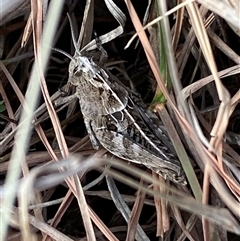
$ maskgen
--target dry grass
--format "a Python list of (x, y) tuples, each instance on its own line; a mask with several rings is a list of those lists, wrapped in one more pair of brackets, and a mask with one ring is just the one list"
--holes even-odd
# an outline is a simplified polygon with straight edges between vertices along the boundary
[[(229, 2), (214, 0), (182, 1), (166, 6), (164, 1), (160, 1), (149, 8), (150, 12), (145, 29), (141, 23), (148, 1), (134, 1), (134, 5), (129, 1), (116, 1), (117, 6), (127, 15), (127, 22), (114, 20), (103, 1), (88, 1), (88, 5), (74, 1), (72, 5), (61, 5), (61, 1), (51, 1), (47, 10), (41, 1), (33, 1), (28, 5), (24, 4), (5, 16), (2, 12), (0, 35), (1, 46), (0, 78), (1, 156), (0, 170), (1, 174), (1, 240), (162, 240), (209, 240), (237, 240), (240, 233), (240, 190), (239, 185), (240, 167), (240, 111), (239, 107), (240, 93), (239, 19), (240, 11), (238, 0)], [(67, 81), (69, 60), (64, 56), (50, 50), (49, 46), (57, 47), (74, 55), (68, 21), (66, 15), (68, 11), (71, 15), (75, 32), (78, 33), (77, 26), (81, 26), (78, 42), (80, 50), (86, 45), (85, 54), (98, 58), (99, 54), (94, 48), (94, 42), (91, 42), (93, 29), (97, 31), (110, 56), (106, 66), (127, 85), (138, 89), (146, 103), (155, 111), (165, 126), (186, 174), (188, 185), (185, 187), (167, 182), (155, 174), (115, 158), (102, 149), (98, 151), (93, 149), (86, 133), (81, 114), (77, 102), (71, 102), (57, 108), (51, 103), (62, 94), (57, 90), (62, 81)], [(66, 84), (62, 89), (68, 92), (74, 91), (72, 86)], [(112, 29), (111, 41), (103, 35)], [(134, 51), (135, 38), (139, 38), (140, 43)], [(29, 19), (23, 18), (24, 13)]]

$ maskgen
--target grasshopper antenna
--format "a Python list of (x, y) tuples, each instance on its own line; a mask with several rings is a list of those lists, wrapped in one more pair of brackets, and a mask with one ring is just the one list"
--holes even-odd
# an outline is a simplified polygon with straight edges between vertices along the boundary
[(78, 49), (76, 38), (74, 34), (72, 21), (69, 14), (67, 12), (67, 16), (69, 20), (71, 32), (72, 39), (74, 46), (75, 50), (77, 53), (78, 54), (81, 56), (81, 54), (79, 50)]
[[(73, 29), (73, 25), (69, 14), (67, 12), (67, 15), (70, 25), (72, 39), (74, 46), (76, 52), (81, 56), (81, 54), (79, 50), (78, 51), (77, 43), (74, 33)], [(69, 58), (69, 59), (74, 60), (74, 59), (71, 55), (64, 51), (60, 49), (56, 48), (53, 48), (51, 49), (62, 54)]]
[(51, 49), (64, 55), (69, 58), (69, 59), (74, 60), (74, 59), (71, 55), (64, 51), (60, 49), (56, 48), (51, 48)]

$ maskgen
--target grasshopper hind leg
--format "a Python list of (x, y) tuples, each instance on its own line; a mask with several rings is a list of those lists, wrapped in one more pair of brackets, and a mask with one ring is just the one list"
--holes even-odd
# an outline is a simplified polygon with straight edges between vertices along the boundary
[(92, 129), (91, 122), (91, 120), (89, 118), (85, 117), (84, 116), (84, 121), (86, 128), (87, 131), (91, 142), (93, 147), (95, 150), (99, 150), (100, 144), (98, 140), (96, 138), (95, 134)]

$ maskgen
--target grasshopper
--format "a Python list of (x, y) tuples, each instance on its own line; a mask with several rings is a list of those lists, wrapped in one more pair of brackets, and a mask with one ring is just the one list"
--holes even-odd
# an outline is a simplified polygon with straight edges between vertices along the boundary
[[(113, 154), (128, 161), (144, 165), (165, 178), (176, 183), (186, 184), (185, 177), (180, 163), (174, 154), (175, 153), (172, 145), (163, 126), (159, 124), (160, 122), (153, 112), (147, 109), (143, 103), (139, 95), (129, 89), (118, 79), (91, 58), (82, 55), (77, 48), (77, 44), (72, 30), (73, 41), (76, 51), (74, 57), (62, 51), (58, 51), (68, 56), (71, 60), (69, 67), (69, 82), (76, 87), (76, 93), (70, 98), (78, 98), (87, 131), (94, 149), (99, 149), (100, 145)], [(96, 39), (98, 48), (106, 55), (106, 52)]]

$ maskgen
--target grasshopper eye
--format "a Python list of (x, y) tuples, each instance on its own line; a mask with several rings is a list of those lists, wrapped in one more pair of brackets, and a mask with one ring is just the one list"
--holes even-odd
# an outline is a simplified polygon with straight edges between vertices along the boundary
[(82, 71), (80, 70), (78, 66), (76, 66), (73, 71), (73, 75), (76, 76), (80, 76)]

